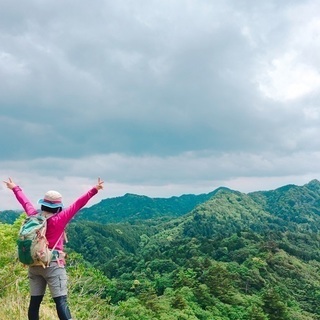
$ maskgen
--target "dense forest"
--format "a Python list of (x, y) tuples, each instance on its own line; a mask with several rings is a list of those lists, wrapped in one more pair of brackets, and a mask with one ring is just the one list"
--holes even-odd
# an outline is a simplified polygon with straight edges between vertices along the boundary
[[(154, 319), (169, 320), (173, 319), (252, 320), (320, 320), (320, 181), (314, 180), (303, 186), (290, 185), (269, 191), (259, 191), (246, 194), (225, 188), (220, 188), (206, 195), (187, 195), (165, 199), (140, 196), (128, 194), (122, 197), (104, 200), (89, 208), (84, 209), (68, 228), (68, 269), (70, 277), (70, 303), (76, 319)], [(0, 297), (2, 305), (7, 305), (4, 315), (0, 314), (1, 319), (24, 319), (28, 292), (25, 268), (14, 259), (16, 235), (23, 219), (22, 214), (14, 222), (7, 220), (0, 224), (1, 245), (0, 260), (0, 280), (4, 284)], [(54, 309), (49, 296), (43, 306), (43, 319), (55, 319)]]

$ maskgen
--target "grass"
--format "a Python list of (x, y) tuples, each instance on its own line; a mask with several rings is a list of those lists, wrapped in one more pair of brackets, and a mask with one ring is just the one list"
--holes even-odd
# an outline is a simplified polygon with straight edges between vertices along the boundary
[[(29, 293), (29, 287), (27, 275), (27, 269), (17, 262), (10, 261), (0, 269), (0, 282), (1, 286), (0, 293), (0, 320), (23, 320), (27, 319), (28, 308), (30, 296)], [(70, 285), (68, 299), (71, 312), (74, 320), (114, 320), (113, 309), (106, 300), (100, 298), (98, 294), (82, 294), (78, 291), (74, 293), (73, 288), (78, 287), (83, 287), (84, 284), (80, 273), (78, 278), (71, 277), (69, 284)], [(54, 320), (58, 319), (54, 302), (50, 294), (48, 289), (40, 308), (40, 320)], [(90, 291), (94, 291), (93, 287)]]
[[(27, 319), (28, 307), (29, 301), (29, 297), (21, 293), (17, 292), (13, 295), (0, 298), (1, 307), (0, 310), (0, 320), (23, 320)], [(81, 298), (78, 304), (70, 303), (71, 314), (72, 314), (74, 320), (88, 320), (86, 319), (95, 320), (114, 320), (116, 319), (111, 309), (107, 312), (99, 309), (99, 302), (95, 299), (84, 301)], [(40, 308), (40, 320), (54, 320), (58, 319), (54, 303), (50, 296), (50, 294), (46, 294)], [(70, 301), (76, 301), (76, 297), (71, 297)]]

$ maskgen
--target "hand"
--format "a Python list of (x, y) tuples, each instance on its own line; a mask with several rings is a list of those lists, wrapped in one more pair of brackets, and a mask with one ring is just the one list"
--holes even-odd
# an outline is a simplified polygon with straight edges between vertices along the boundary
[(8, 181), (2, 181), (6, 184), (7, 188), (9, 188), (11, 191), (15, 186), (16, 188), (16, 184), (13, 182), (11, 178), (8, 178)]
[(99, 178), (98, 177), (98, 182), (96, 186), (95, 186), (98, 191), (102, 189), (103, 189), (103, 187), (104, 181)]

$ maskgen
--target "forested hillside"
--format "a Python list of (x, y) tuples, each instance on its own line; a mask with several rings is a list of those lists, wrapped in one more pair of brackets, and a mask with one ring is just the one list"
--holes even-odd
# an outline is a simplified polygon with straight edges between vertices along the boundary
[(318, 210), (320, 195), (319, 181), (312, 181), (303, 187), (287, 186), (271, 191), (246, 194), (226, 189), (219, 190), (207, 201), (201, 204), (189, 213), (169, 221), (154, 220), (148, 223), (144, 221), (121, 224), (112, 224), (103, 226), (93, 223), (71, 224), (69, 232), (71, 240), (69, 246), (82, 254), (113, 281), (113, 286), (106, 289), (106, 295), (110, 296), (112, 304), (122, 301), (134, 301), (141, 307), (147, 308), (152, 316), (161, 318), (162, 303), (169, 303), (174, 310), (178, 309), (182, 313), (192, 314), (195, 319), (320, 319), (319, 303), (320, 299), (320, 262), (319, 237), (320, 218)]
[[(71, 296), (71, 302), (76, 311), (77, 319), (90, 319), (84, 316), (85, 312), (96, 312), (96, 319), (148, 319), (259, 320), (307, 320), (320, 319), (320, 215), (319, 211), (320, 197), (320, 183), (316, 179), (303, 186), (288, 185), (275, 190), (246, 194), (222, 188), (211, 194), (209, 199), (199, 202), (190, 212), (161, 216), (151, 219), (145, 219), (148, 215), (147, 209), (142, 219), (130, 219), (123, 213), (123, 223), (101, 223), (107, 210), (103, 205), (109, 202), (100, 202), (99, 207), (100, 215), (95, 207), (94, 214), (96, 221), (74, 220), (68, 228), (68, 250), (71, 257), (69, 261)], [(5, 303), (18, 287), (18, 294), (26, 294), (25, 282), (21, 276), (25, 271), (11, 262), (6, 247), (2, 251), (4, 273), (8, 262), (11, 270), (18, 270), (10, 274), (11, 283), (2, 298)], [(14, 232), (5, 237), (11, 252), (14, 248)], [(13, 225), (2, 225), (2, 230), (17, 228), (18, 221)], [(76, 303), (79, 295), (81, 306)], [(113, 214), (117, 214), (114, 203)], [(97, 298), (97, 309), (93, 306)], [(18, 276), (20, 281), (13, 283)], [(46, 307), (51, 310), (49, 301)], [(139, 211), (142, 205), (137, 203)], [(88, 210), (87, 215), (93, 217)]]
[(88, 208), (81, 209), (75, 220), (83, 220), (104, 223), (113, 223), (129, 221), (153, 219), (161, 217), (175, 217), (183, 215), (189, 212), (199, 204), (204, 202), (211, 198), (216, 193), (220, 190), (226, 188), (219, 188), (212, 192), (207, 194), (194, 195), (190, 194), (177, 197), (163, 198), (152, 198), (145, 196), (131, 194), (127, 194), (121, 197), (112, 198), (103, 200), (99, 203)]

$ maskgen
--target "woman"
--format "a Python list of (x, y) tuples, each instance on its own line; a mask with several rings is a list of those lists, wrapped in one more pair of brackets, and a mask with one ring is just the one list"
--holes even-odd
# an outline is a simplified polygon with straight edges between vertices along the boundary
[[(70, 320), (71, 316), (67, 301), (67, 276), (63, 254), (53, 260), (47, 268), (40, 266), (29, 266), (28, 274), (29, 278), (31, 297), (28, 312), (28, 320), (39, 320), (39, 308), (45, 293), (47, 284), (51, 294), (55, 302), (58, 315), (60, 320)], [(46, 193), (43, 199), (38, 202), (41, 206), (42, 214), (47, 217), (47, 226), (46, 237), (49, 243), (49, 249), (54, 248), (58, 252), (63, 252), (64, 237), (62, 236), (67, 225), (79, 210), (87, 204), (87, 202), (103, 188), (104, 181), (99, 178), (97, 184), (86, 193), (76, 200), (73, 204), (66, 208), (63, 207), (61, 193), (51, 190)], [(23, 193), (22, 189), (18, 186), (9, 177), (8, 181), (4, 181), (7, 187), (12, 190), (16, 198), (23, 208), (28, 216), (36, 215), (38, 212)]]

